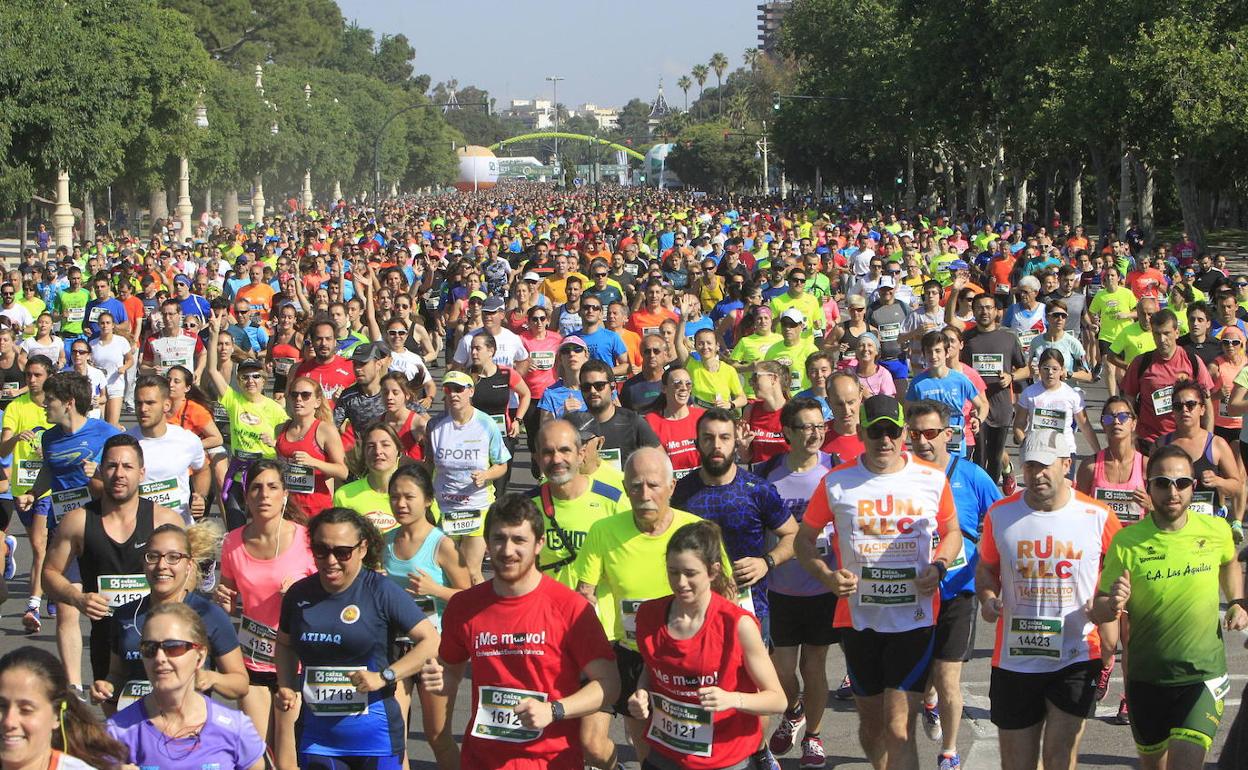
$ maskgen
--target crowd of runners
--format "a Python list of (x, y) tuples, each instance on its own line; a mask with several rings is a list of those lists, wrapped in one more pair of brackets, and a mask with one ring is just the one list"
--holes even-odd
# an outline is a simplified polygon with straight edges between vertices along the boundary
[[(1116, 720), (1130, 726), (1143, 768), (1202, 768), (1232, 689), (1225, 649), (1248, 624), (1241, 560), (1248, 449), (1248, 280), (1189, 241), (1148, 244), (1137, 230), (1097, 237), (1065, 224), (871, 211), (828, 204), (700, 198), (656, 190), (606, 189), (596, 197), (535, 185), (299, 211), (231, 230), (206, 215), (192, 237), (101, 230), (81, 246), (27, 250), (0, 284), (0, 384), (3, 530), (20, 518), (34, 560), (22, 623), (28, 634), (55, 625), (57, 655), (29, 645), (0, 658), (3, 767), (401, 770), (411, 740), (426, 740), (440, 768), (614, 768), (633, 756), (648, 770), (770, 770), (792, 752), (800, 768), (826, 768), (824, 718), (830, 696), (855, 703), (860, 749), (875, 769), (957, 768), (963, 677), (980, 619), (994, 627), (989, 708), (1006, 770), (1075, 768), (1085, 723), (1108, 693), (1121, 693)], [(1248, 726), (1241, 710), (1221, 753), (1222, 768), (1248, 767)], [(5, 580), (15, 579), (17, 539), (5, 535)], [(940, 743), (939, 756), (919, 758), (917, 731)], [(467, 724), (453, 724), (456, 697), (471, 698)], [(1109, 399), (1088, 404), (1088, 384), (1105, 383)], [(611, 739), (613, 718), (622, 719), (629, 747)]]

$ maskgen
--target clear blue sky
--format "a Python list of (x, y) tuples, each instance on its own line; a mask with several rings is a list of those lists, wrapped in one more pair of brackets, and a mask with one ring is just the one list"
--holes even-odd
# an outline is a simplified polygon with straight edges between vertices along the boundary
[[(674, 81), (717, 51), (727, 55), (730, 71), (742, 66), (742, 51), (757, 44), (757, 0), (634, 0), (627, 2), (589, 0), (337, 0), (345, 18), (379, 34), (406, 34), (416, 51), (414, 72), (430, 74), (433, 83), (450, 79), (487, 89), (501, 109), (513, 98), (551, 97), (551, 84), (543, 79), (550, 74), (567, 78), (558, 83), (558, 101), (572, 108), (585, 102), (617, 107), (634, 97), (652, 101), (661, 75), (667, 100), (674, 107), (683, 106), (683, 95)], [(706, 84), (715, 84), (713, 72)], [(689, 94), (696, 97), (696, 83)]]

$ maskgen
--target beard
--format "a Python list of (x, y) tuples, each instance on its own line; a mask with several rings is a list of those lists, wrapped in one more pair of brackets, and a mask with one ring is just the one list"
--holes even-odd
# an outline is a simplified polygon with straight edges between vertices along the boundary
[(700, 458), (702, 467), (705, 470), (712, 476), (724, 476), (734, 464), (733, 460), (728, 458), (702, 455)]

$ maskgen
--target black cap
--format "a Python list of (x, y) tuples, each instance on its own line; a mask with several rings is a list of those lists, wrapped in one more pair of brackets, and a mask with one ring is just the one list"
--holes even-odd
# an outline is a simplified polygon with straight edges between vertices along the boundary
[(565, 412), (564, 419), (571, 423), (577, 431), (582, 442), (586, 442), (602, 435), (598, 422), (590, 412), (586, 411), (577, 411), (575, 412)]
[(385, 343), (378, 341), (362, 343), (354, 348), (351, 357), (353, 363), (361, 364), (382, 359), (390, 355), (391, 351)]
[(860, 409), (860, 425), (865, 428), (881, 421), (891, 422), (899, 427), (905, 427), (904, 415), (901, 403), (894, 397), (886, 395), (876, 395), (865, 400)]

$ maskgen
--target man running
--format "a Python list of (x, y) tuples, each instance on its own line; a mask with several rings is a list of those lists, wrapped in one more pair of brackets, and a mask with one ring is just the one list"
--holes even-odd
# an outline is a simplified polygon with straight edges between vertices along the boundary
[(332, 408), (341, 392), (354, 383), (356, 379), (352, 364), (337, 354), (337, 331), (334, 322), (327, 318), (321, 318), (312, 322), (309, 332), (310, 345), (313, 355), (299, 364), (288, 381), (292, 381), (302, 376), (309, 377), (320, 385), (325, 396)]
[(439, 661), (429, 660), (421, 670), (421, 685), (434, 694), (454, 694), (472, 664), (472, 723), (463, 740), (462, 765), (468, 767), (508, 768), (518, 770), (535, 767), (557, 770), (581, 770), (584, 764), (576, 721), (617, 700), (620, 688), (613, 653), (591, 605), (573, 591), (539, 572), (537, 557), (544, 544), (545, 516), (528, 498), (510, 494), (490, 507), (485, 524), (485, 534), (495, 572), (493, 579), (453, 595), (443, 614)]
[(127, 432), (139, 441), (145, 457), (145, 476), (139, 490), (140, 497), (179, 512), (188, 526), (204, 514), (207, 498), (211, 491), (212, 478), (201, 440), (192, 432), (167, 422), (166, 415), (169, 409), (169, 383), (164, 377), (145, 374), (136, 381), (135, 397), (137, 426)]
[(1014, 416), (1012, 390), (1015, 379), (1028, 377), (1029, 371), (1018, 338), (1012, 331), (1000, 327), (997, 320), (998, 310), (994, 296), (983, 294), (974, 298), (972, 306), (976, 327), (964, 334), (962, 357), (986, 382), (989, 407), (988, 417), (983, 423), (976, 443), (975, 462), (986, 470), (994, 482), (1002, 481), (1005, 493), (1012, 492), (1013, 468), (1002, 469), (1002, 459), (1007, 435), (1012, 425)]
[(1077, 766), (1079, 744), (1087, 718), (1094, 715), (1098, 680), (1103, 665), (1099, 630), (1088, 615), (1104, 555), (1113, 536), (1122, 528), (1116, 516), (1105, 506), (1072, 489), (1067, 479), (1073, 450), (1063, 431), (1039, 429), (1028, 435), (1021, 450), (1026, 491), (1003, 499), (988, 511), (980, 544), (980, 561), (975, 578), (983, 619), (997, 625), (989, 693), (991, 721), (998, 727), (1003, 770), (1069, 770)]
[[(147, 340), (142, 349), (142, 373), (151, 373), (165, 375), (172, 366), (181, 366), (193, 372), (197, 381), (201, 378), (206, 362), (206, 349), (202, 340), (193, 332), (183, 329), (183, 314), (180, 303), (172, 298), (162, 302), (160, 314), (163, 324), (160, 334)], [(70, 345), (67, 339), (67, 352)]]
[[(1091, 616), (1100, 623), (1112, 622), (1123, 612), (1129, 613), (1132, 628), (1123, 650), (1131, 664), (1126, 676), (1126, 694), (1134, 737), (1142, 768), (1173, 770), (1197, 770), (1202, 767), (1224, 713), (1224, 698), (1230, 687), (1222, 630), (1248, 629), (1242, 574), (1229, 529), (1211, 517), (1191, 514), (1196, 468), (1181, 446), (1159, 447), (1150, 458), (1146, 469), (1151, 512), (1138, 523), (1119, 532), (1110, 543)], [(1224, 618), (1219, 618), (1219, 587), (1229, 603)]]
[[(842, 464), (826, 475), (811, 497), (794, 548), (803, 567), (839, 596), (833, 623), (839, 631), (859, 716), (859, 741), (875, 770), (914, 770), (919, 767), (913, 724), (926, 684), (933, 647), (940, 581), (962, 553), (963, 539), (960, 533), (951, 487), (943, 471), (902, 452), (905, 423), (901, 405), (895, 398), (878, 394), (863, 402), (859, 423), (865, 449), (856, 462)], [(836, 568), (825, 561), (823, 551), (831, 551)], [(833, 535), (820, 543), (829, 524), (833, 524)]]

